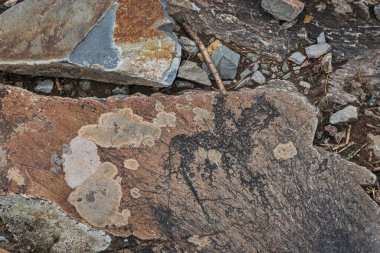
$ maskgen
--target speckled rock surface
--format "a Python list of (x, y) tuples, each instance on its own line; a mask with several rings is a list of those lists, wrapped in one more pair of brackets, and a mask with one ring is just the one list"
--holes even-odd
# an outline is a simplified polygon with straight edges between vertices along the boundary
[(96, 4), (88, 0), (51, 2), (46, 0), (30, 0), (19, 3), (0, 14), (0, 69), (14, 73), (44, 76), (55, 76), (80, 78), (122, 84), (136, 84), (154, 86), (168, 86), (172, 84), (179, 66), (181, 49), (177, 39), (172, 32), (174, 25), (173, 20), (169, 17), (166, 2), (158, 0), (150, 0), (146, 1), (136, 0), (106, 0)]
[[(124, 248), (137, 252), (144, 250), (148, 252), (284, 252), (333, 252), (337, 249), (347, 253), (354, 249), (359, 252), (372, 252), (380, 246), (380, 221), (379, 208), (364, 191), (359, 184), (374, 184), (374, 176), (367, 170), (312, 146), (317, 124), (318, 110), (297, 92), (293, 84), (282, 81), (271, 81), (265, 86), (250, 90), (231, 92), (225, 98), (218, 93), (187, 93), (177, 97), (160, 95), (149, 97), (111, 97), (105, 100), (51, 98), (36, 95), (18, 88), (0, 85), (0, 209), (6, 208), (9, 200), (16, 201), (17, 205), (31, 208), (23, 196), (35, 199), (49, 208), (54, 205), (71, 220), (84, 224), (92, 229), (108, 233), (114, 239), (107, 250)], [(10, 212), (0, 212), (0, 220), (13, 225)], [(24, 224), (34, 213), (20, 213), (17, 224)], [(46, 234), (47, 225), (31, 226), (35, 234)], [(94, 160), (85, 166), (78, 157)], [(18, 238), (28, 237), (29, 233), (17, 233)], [(117, 236), (123, 243), (117, 244)]]

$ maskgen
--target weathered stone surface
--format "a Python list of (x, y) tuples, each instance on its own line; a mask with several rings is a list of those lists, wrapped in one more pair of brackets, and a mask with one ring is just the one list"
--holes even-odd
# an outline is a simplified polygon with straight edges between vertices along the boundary
[[(312, 146), (317, 124), (318, 110), (299, 94), (291, 83), (276, 80), (254, 90), (246, 89), (223, 96), (218, 93), (187, 93), (177, 97), (160, 95), (149, 97), (111, 97), (105, 100), (51, 98), (35, 95), (16, 87), (0, 86), (0, 178), (1, 209), (6, 199), (24, 199), (20, 195), (47, 200), (47, 209), (55, 204), (72, 219), (120, 237), (132, 252), (171, 252), (334, 252), (338, 249), (343, 252), (373, 252), (380, 247), (380, 221), (379, 208), (358, 184), (374, 184), (375, 177), (367, 170)], [(22, 205), (27, 211), (30, 205), (18, 200), (18, 224), (28, 220), (29, 212), (22, 214)], [(96, 171), (97, 162), (88, 167), (82, 165), (80, 158), (85, 156), (100, 160), (100, 164)], [(35, 226), (35, 233), (46, 234), (46, 225)], [(10, 213), (0, 212), (0, 219), (4, 220)], [(50, 170), (59, 165), (63, 170)]]
[(298, 0), (262, 0), (261, 5), (267, 12), (271, 14), (275, 17), (281, 20), (290, 21), (294, 20), (303, 10), (304, 8), (304, 3)]
[(262, 73), (261, 71), (255, 71), (252, 76), (251, 79), (252, 80), (256, 83), (258, 84), (262, 84), (261, 85), (265, 83), (266, 83), (266, 78)]
[(211, 86), (212, 84), (206, 72), (194, 62), (188, 61), (183, 61), (179, 69), (178, 73), (178, 77), (187, 80), (192, 81), (196, 83), (208, 86)]
[(343, 109), (338, 111), (330, 116), (329, 120), (330, 124), (348, 123), (356, 121), (358, 119), (359, 109), (358, 107), (352, 106), (350, 105)]
[[(223, 45), (220, 46), (219, 45), (213, 54), (212, 53), (211, 59), (217, 69), (219, 73), (221, 78), (224, 80), (231, 80), (235, 78), (237, 73), (238, 65), (239, 67), (240, 56), (239, 54), (233, 51), (227, 47)], [(202, 66), (203, 69), (209, 73), (210, 78), (214, 78), (205, 61)]]
[(301, 65), (306, 59), (306, 55), (305, 57), (302, 53), (298, 52), (293, 53), (289, 58), (289, 61), (296, 63), (296, 64)]
[(174, 25), (172, 19), (168, 15), (166, 6), (163, 1), (157, 0), (106, 0), (96, 4), (89, 0), (69, 1), (61, 1), (54, 4), (46, 0), (31, 0), (22, 2), (0, 14), (0, 69), (14, 73), (47, 76), (73, 77), (122, 84), (135, 84), (155, 86), (167, 86), (172, 84), (179, 66), (181, 49), (180, 45), (171, 31)]
[(320, 43), (318, 44), (312, 45), (305, 48), (306, 53), (308, 58), (318, 58), (327, 53), (331, 51), (332, 47), (329, 44), (325, 43)]

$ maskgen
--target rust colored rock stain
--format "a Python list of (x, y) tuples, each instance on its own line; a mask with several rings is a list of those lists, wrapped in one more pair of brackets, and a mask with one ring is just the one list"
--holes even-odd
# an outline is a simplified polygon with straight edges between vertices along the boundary
[(156, 28), (156, 24), (160, 22), (164, 18), (164, 14), (163, 7), (159, 0), (119, 0), (119, 7), (117, 11), (116, 24), (114, 35), (116, 43), (132, 43), (148, 39), (165, 38), (164, 34)]

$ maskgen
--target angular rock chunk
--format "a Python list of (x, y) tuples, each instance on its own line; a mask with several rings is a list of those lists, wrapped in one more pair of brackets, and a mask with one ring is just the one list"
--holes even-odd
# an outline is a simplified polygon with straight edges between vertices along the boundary
[(46, 0), (31, 0), (21, 2), (0, 15), (0, 69), (10, 72), (34, 75), (71, 77), (123, 84), (135, 84), (155, 86), (167, 86), (172, 84), (179, 66), (181, 48), (172, 32), (173, 21), (168, 15), (166, 6), (159, 0), (106, 0), (96, 4), (89, 0), (67, 1), (60, 1), (53, 4)]
[(179, 69), (178, 73), (178, 77), (184, 79), (191, 81), (208, 86), (211, 86), (212, 84), (209, 78), (207, 73), (198, 66), (197, 63), (189, 61), (183, 61)]
[[(14, 199), (19, 196), (39, 197), (59, 207), (63, 212), (81, 222), (96, 225), (98, 230), (103, 230), (128, 242), (133, 239), (133, 245), (146, 245), (145, 251), (154, 253), (156, 249), (181, 252), (335, 252), (337, 248), (343, 252), (373, 252), (380, 247), (380, 210), (359, 185), (376, 183), (374, 175), (367, 170), (314, 147), (313, 141), (318, 122), (318, 110), (287, 81), (273, 81), (260, 88), (231, 92), (225, 97), (216, 92), (208, 93), (187, 93), (181, 96), (123, 97), (111, 97), (105, 100), (54, 98), (39, 96), (19, 88), (0, 85), (0, 191), (4, 198)], [(50, 172), (52, 158), (70, 153), (70, 142), (78, 136), (97, 145), (97, 151), (92, 153), (99, 156), (102, 163), (95, 174), (86, 174), (90, 177), (73, 190), (68, 186), (63, 172)], [(31, 214), (20, 210), (30, 210), (31, 204), (19, 201), (17, 223), (25, 225)], [(51, 239), (45, 224), (33, 226), (35, 233), (46, 235), (46, 240)], [(7, 223), (12, 210), (0, 213), (0, 219)], [(71, 175), (83, 173), (81, 166), (72, 165)], [(28, 236), (30, 231), (26, 230), (19, 238)], [(60, 222), (53, 214), (51, 220)]]
[(357, 120), (358, 118), (359, 108), (354, 106), (351, 106), (351, 105), (337, 112), (330, 116), (329, 123), (335, 125), (333, 124), (346, 123), (353, 122)]
[(325, 43), (321, 43), (313, 45), (305, 48), (306, 53), (308, 58), (318, 58), (323, 55), (331, 51), (332, 47), (329, 44)]
[[(212, 60), (220, 75), (223, 80), (231, 80), (235, 78), (236, 76), (239, 63), (240, 59), (240, 55), (223, 45), (222, 45), (218, 47), (217, 47), (216, 51), (212, 54), (211, 59)], [(210, 78), (214, 79), (206, 63), (204, 61), (202, 68), (209, 73)]]
[(306, 55), (305, 57), (302, 53), (298, 52), (293, 53), (289, 58), (289, 61), (291, 61), (299, 65), (301, 65), (306, 59)]
[(278, 19), (287, 21), (291, 21), (295, 19), (303, 10), (304, 9), (304, 5), (305, 4), (300, 1), (296, 0), (262, 0), (261, 5), (267, 12), (271, 14)]

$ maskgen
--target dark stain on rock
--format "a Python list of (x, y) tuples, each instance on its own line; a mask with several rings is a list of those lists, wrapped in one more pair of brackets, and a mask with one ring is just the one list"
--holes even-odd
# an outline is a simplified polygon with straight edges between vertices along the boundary
[(86, 193), (86, 198), (87, 202), (94, 202), (95, 200), (95, 192), (94, 191), (90, 191), (87, 195)]

